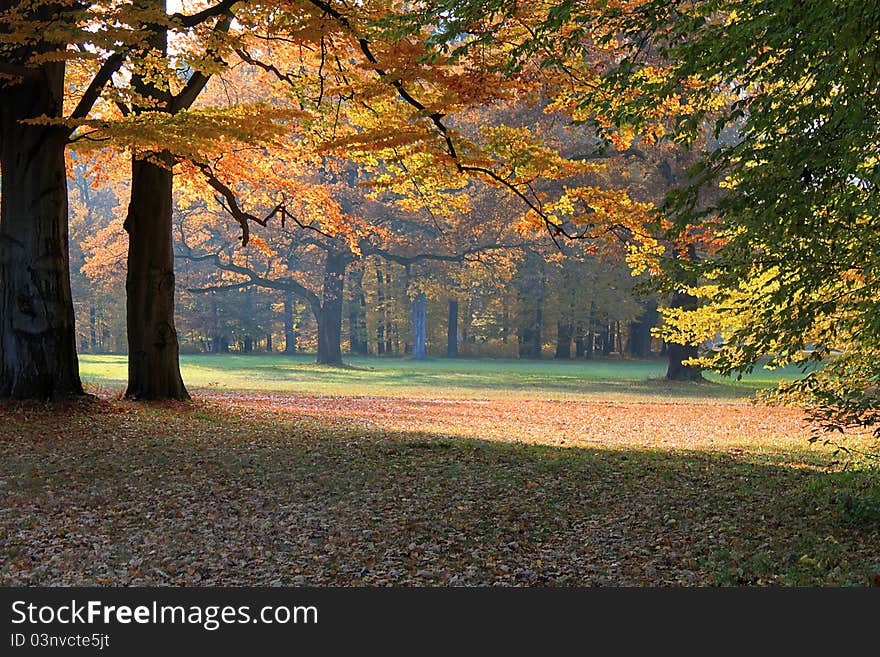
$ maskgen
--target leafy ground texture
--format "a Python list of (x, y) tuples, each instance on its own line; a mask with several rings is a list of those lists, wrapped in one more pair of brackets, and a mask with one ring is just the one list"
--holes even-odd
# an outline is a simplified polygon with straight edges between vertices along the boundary
[[(112, 375), (91, 378), (100, 400), (60, 406), (34, 403), (0, 403), (0, 584), (12, 585), (868, 585), (880, 583), (880, 477), (869, 459), (835, 456), (830, 446), (807, 442), (810, 433), (796, 409), (759, 407), (737, 398), (721, 384), (675, 386), (622, 376), (565, 387), (569, 369), (546, 363), (540, 373), (551, 385), (529, 391), (513, 367), (498, 363), (486, 396), (467, 383), (476, 371), (467, 363), (458, 365), (462, 380), (431, 397), (429, 384), (382, 383), (370, 375), (391, 368), (404, 381), (407, 364), (374, 362), (342, 373), (325, 395), (299, 380), (297, 393), (270, 379), (263, 392), (252, 374), (246, 390), (197, 386), (193, 403), (139, 404), (120, 400)], [(876, 447), (867, 436), (845, 436), (844, 444), (857, 450)], [(231, 362), (204, 360), (198, 367), (216, 365), (218, 381)], [(308, 364), (278, 360), (277, 366), (310, 371)], [(455, 381), (455, 366), (445, 364), (442, 376)]]

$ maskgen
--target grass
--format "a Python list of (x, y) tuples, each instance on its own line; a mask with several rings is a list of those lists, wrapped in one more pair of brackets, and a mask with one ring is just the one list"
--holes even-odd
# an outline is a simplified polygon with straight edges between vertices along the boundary
[[(851, 459), (843, 470), (830, 447), (806, 440), (810, 434), (797, 409), (763, 407), (740, 400), (770, 379), (673, 385), (657, 380), (662, 362), (636, 362), (405, 361), (353, 359), (350, 369), (318, 368), (306, 357), (184, 356), (184, 378), (198, 393), (193, 403), (143, 404), (119, 400), (125, 361), (118, 357), (84, 356), (82, 374), (102, 399), (60, 406), (19, 402), (0, 402), (0, 585), (554, 585), (867, 585), (880, 583), (880, 474), (872, 460)], [(844, 436), (847, 445), (877, 448), (870, 436)]]
[[(664, 381), (665, 363), (660, 360), (529, 361), (525, 360), (466, 359), (417, 361), (379, 358), (346, 358), (347, 368), (316, 366), (313, 356), (253, 355), (185, 355), (180, 358), (183, 380), (194, 389), (265, 391), (345, 396), (379, 395), (442, 398), (483, 398), (564, 399), (584, 398), (653, 399), (671, 397), (703, 400), (744, 398), (794, 372), (760, 370), (738, 381), (709, 374), (709, 382), (701, 384), (673, 383)], [(80, 357), (81, 374), (86, 383), (108, 390), (124, 387), (127, 371), (126, 356), (84, 355)]]

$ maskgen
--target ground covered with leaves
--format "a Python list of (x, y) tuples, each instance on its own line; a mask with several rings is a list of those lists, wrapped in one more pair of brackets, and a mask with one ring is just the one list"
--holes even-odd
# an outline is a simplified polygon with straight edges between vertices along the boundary
[[(15, 585), (572, 585), (876, 584), (880, 578), (880, 479), (876, 470), (856, 459), (844, 470), (827, 446), (807, 443), (809, 434), (796, 410), (755, 406), (744, 402), (550, 401), (328, 396), (202, 391), (194, 403), (149, 405), (106, 399), (60, 407), (30, 403), (0, 404), (0, 584)], [(867, 438), (849, 437), (849, 446), (871, 447)]]

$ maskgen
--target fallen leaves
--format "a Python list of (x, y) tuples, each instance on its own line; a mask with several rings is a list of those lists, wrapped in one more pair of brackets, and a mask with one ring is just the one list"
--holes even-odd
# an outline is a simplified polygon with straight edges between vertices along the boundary
[(8, 585), (544, 585), (869, 584), (880, 567), (878, 524), (869, 514), (857, 521), (825, 494), (841, 483), (827, 468), (829, 453), (806, 443), (807, 433), (797, 412), (742, 404), (569, 402), (220, 394), (212, 391), (195, 404), (142, 405), (112, 400), (62, 407), (22, 403), (0, 404), (0, 583)]

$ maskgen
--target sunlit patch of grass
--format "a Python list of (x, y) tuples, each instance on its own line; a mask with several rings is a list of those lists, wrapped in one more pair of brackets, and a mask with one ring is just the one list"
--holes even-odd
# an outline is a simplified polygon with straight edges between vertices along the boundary
[[(186, 384), (193, 389), (253, 390), (345, 396), (375, 395), (442, 398), (498, 398), (567, 399), (590, 398), (655, 400), (665, 398), (721, 400), (745, 398), (791, 373), (760, 371), (737, 381), (709, 375), (709, 381), (702, 383), (669, 382), (664, 379), (665, 363), (658, 360), (637, 361), (627, 360), (560, 361), (437, 359), (423, 362), (389, 358), (348, 358), (344, 368), (316, 365), (312, 356), (256, 355), (189, 355), (181, 357), (181, 369)], [(125, 356), (82, 355), (80, 359), (81, 374), (87, 383), (106, 389), (124, 386), (127, 369)]]

